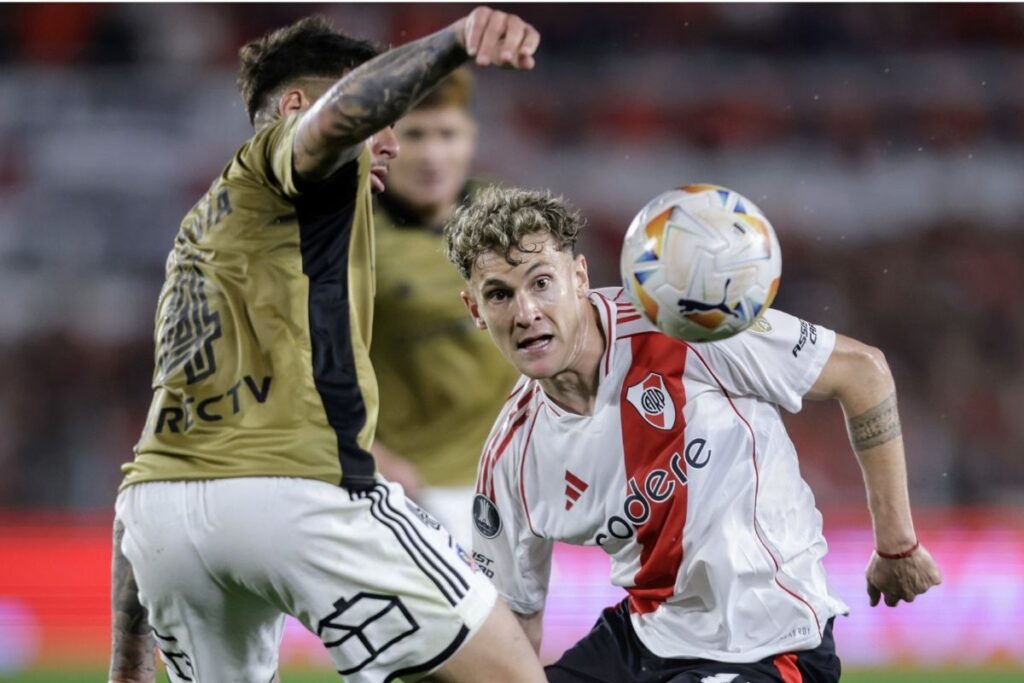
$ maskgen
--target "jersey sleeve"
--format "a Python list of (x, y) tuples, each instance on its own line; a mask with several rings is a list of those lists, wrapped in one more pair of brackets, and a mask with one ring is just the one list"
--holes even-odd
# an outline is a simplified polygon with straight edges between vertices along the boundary
[(769, 309), (753, 327), (729, 339), (691, 346), (706, 364), (705, 371), (710, 371), (730, 394), (745, 396), (755, 396), (778, 405), (793, 413), (801, 410), (803, 397), (818, 378), (835, 345), (835, 333), (830, 329), (805, 321), (783, 312)]
[(549, 583), (553, 542), (535, 535), (526, 520), (513, 465), (514, 459), (510, 453), (500, 460), (490, 474), (486, 476), (487, 456), (485, 452), (474, 503), (473, 555), (478, 566), (492, 581), (511, 609), (519, 614), (532, 614), (544, 608)]

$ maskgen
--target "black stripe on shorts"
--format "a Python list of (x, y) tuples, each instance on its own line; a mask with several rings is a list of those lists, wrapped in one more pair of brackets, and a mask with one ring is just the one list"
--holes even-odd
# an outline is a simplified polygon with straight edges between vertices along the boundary
[(370, 514), (390, 530), (406, 552), (423, 573), (433, 582), (452, 606), (458, 604), (466, 595), (469, 585), (462, 577), (415, 528), (415, 524), (389, 504), (387, 487), (379, 484), (367, 494), (371, 501)]
[(404, 676), (429, 672), (438, 667), (452, 657), (467, 637), (469, 633), (469, 629), (463, 625), (453, 641), (449, 645), (445, 650), (427, 662), (393, 672), (385, 678), (384, 683), (391, 683)]

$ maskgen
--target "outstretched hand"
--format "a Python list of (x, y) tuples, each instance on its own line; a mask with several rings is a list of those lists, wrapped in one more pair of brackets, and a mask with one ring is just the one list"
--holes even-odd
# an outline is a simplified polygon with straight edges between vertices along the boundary
[(540, 35), (536, 29), (516, 15), (483, 6), (474, 9), (470, 14), (456, 22), (455, 28), (459, 42), (478, 66), (496, 66), (524, 70), (532, 69), (535, 64), (534, 55), (540, 43)]
[(908, 557), (897, 559), (886, 559), (873, 552), (866, 571), (867, 589), (871, 606), (876, 606), (883, 597), (886, 606), (895, 607), (899, 601), (913, 602), (916, 596), (922, 594), (932, 587), (942, 582), (942, 575), (936, 563), (926, 548), (922, 544)]

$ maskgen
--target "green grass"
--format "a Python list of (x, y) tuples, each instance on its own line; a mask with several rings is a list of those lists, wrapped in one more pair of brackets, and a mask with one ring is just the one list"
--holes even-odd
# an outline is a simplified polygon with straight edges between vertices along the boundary
[[(874, 670), (858, 669), (843, 674), (842, 683), (1020, 683), (1024, 678), (1024, 671), (1004, 669), (955, 670), (949, 669), (923, 670), (882, 669)], [(14, 676), (0, 675), (0, 681), (14, 683), (90, 683), (106, 681), (106, 673), (100, 670), (56, 670), (34, 669)], [(336, 674), (304, 671), (286, 671), (282, 673), (283, 683), (337, 683), (341, 680)], [(159, 680), (167, 681), (162, 675)]]

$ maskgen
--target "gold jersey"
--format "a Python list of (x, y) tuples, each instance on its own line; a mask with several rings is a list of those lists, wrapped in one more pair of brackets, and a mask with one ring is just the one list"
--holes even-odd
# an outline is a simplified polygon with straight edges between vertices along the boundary
[(368, 354), (372, 329), (374, 247), (368, 149), (324, 182), (304, 188), (293, 172), (292, 147), (299, 116), (291, 116), (266, 127), (243, 145), (206, 194), (184, 218), (168, 260), (156, 315), (154, 395), (134, 461), (125, 465), (122, 487), (143, 481), (203, 479), (250, 476), (281, 476), (311, 478), (358, 488), (372, 483), (375, 467), (368, 451), (377, 418), (377, 387)]
[(434, 486), (472, 485), (486, 438), (519, 374), (502, 356), (486, 332), (477, 330), (458, 293), (466, 287), (455, 267), (443, 256), (443, 235), (424, 226), (386, 194), (377, 198), (374, 220), (378, 247), (376, 312), (372, 358), (380, 386), (381, 402), (377, 434), (380, 442), (415, 464), (426, 484)]

